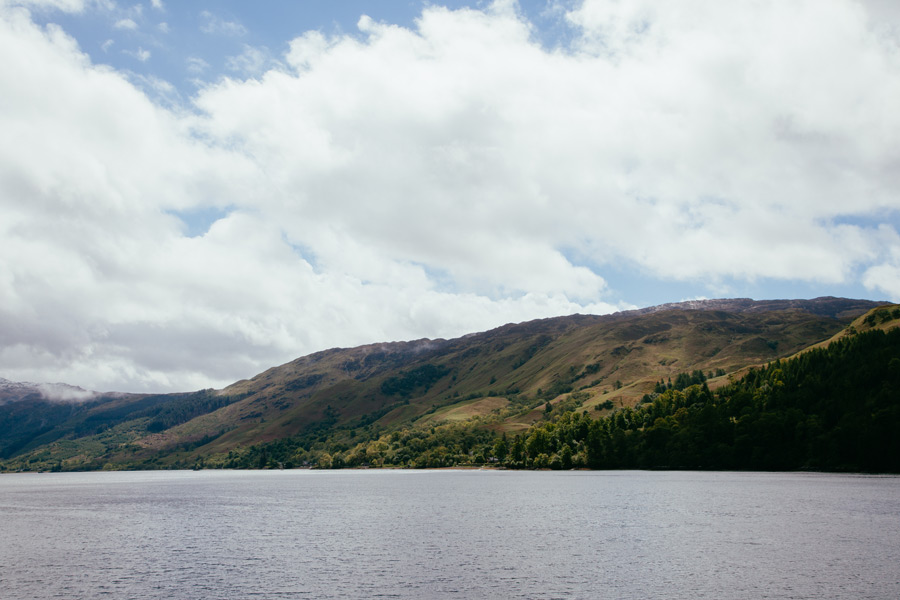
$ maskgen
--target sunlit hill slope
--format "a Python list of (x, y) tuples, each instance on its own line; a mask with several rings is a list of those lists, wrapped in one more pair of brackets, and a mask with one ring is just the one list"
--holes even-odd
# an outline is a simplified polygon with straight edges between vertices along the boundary
[(712, 389), (748, 367), (787, 357), (842, 334), (851, 323), (879, 305), (871, 301), (830, 298), (810, 300), (756, 301), (742, 299), (687, 302), (602, 316), (577, 315), (513, 324), (452, 340), (419, 340), (328, 350), (300, 358), (221, 389), (171, 395), (129, 395), (99, 396), (73, 403), (50, 400), (34, 392), (0, 398), (0, 456), (6, 469), (154, 468), (191, 465), (252, 445), (295, 436), (348, 439), (404, 427), (427, 426), (476, 418), (492, 431), (514, 434), (543, 419), (548, 410), (575, 410), (600, 415), (636, 404), (658, 384), (682, 373), (704, 372)]

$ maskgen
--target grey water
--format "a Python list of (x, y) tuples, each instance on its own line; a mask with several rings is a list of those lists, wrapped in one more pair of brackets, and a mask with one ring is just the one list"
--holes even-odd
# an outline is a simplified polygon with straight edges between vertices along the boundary
[(0, 599), (37, 599), (454, 598), (792, 598), (900, 598), (900, 481), (899, 477), (790, 473), (427, 471), (183, 471), (0, 475)]

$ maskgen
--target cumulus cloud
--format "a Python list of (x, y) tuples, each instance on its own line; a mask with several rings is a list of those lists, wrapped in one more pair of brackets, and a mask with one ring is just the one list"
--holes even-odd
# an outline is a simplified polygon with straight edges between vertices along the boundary
[(874, 292), (886, 295), (891, 301), (900, 302), (900, 236), (893, 228), (882, 226), (879, 231), (882, 242), (881, 246), (885, 250), (876, 262), (865, 271), (862, 278), (862, 282), (866, 287)]
[[(231, 66), (235, 74), (200, 88), (191, 112), (165, 109), (118, 72), (94, 65), (60, 28), (34, 26), (26, 12), (0, 8), (0, 87), (6, 91), (0, 123), (0, 252), (21, 259), (0, 263), (0, 363), (10, 379), (65, 381), (98, 390), (170, 390), (222, 385), (316, 349), (388, 340), (459, 335), (514, 321), (577, 312), (608, 312), (631, 304), (611, 291), (604, 273), (613, 266), (715, 290), (725, 281), (770, 278), (834, 284), (855, 282), (900, 298), (900, 244), (891, 225), (877, 226), (878, 215), (897, 215), (900, 135), (900, 54), (895, 36), (873, 27), (865, 6), (854, 2), (760, 2), (736, 7), (697, 2), (586, 1), (561, 17), (575, 35), (570, 48), (545, 49), (511, 3), (496, 3), (483, 10), (427, 7), (412, 29), (360, 18), (358, 31), (346, 35), (302, 34), (278, 62), (248, 44)], [(210, 34), (244, 36), (244, 26), (204, 12), (201, 29)], [(182, 217), (209, 209), (214, 219), (190, 235)], [(197, 56), (187, 60), (197, 74), (209, 66)]]
[[(897, 139), (884, 130), (884, 119), (897, 120), (884, 109), (897, 94), (897, 59), (865, 34), (865, 15), (854, 5), (836, 3), (816, 19), (820, 27), (799, 40), (795, 30), (812, 8), (766, 4), (756, 13), (707, 8), (706, 2), (685, 8), (638, 2), (586, 3), (568, 17), (585, 31), (576, 55), (549, 54), (531, 43), (529, 27), (510, 12), (428, 10), (414, 32), (361, 19), (364, 42), (351, 37), (328, 40), (316, 32), (296, 39), (287, 58), (297, 75), (274, 72), (258, 86), (227, 82), (202, 94), (197, 103), (212, 115), (212, 128), (227, 122), (227, 136), (239, 131), (256, 156), (265, 156), (270, 170), (307, 190), (316, 185), (329, 190), (332, 202), (313, 210), (354, 230), (354, 236), (378, 236), (394, 258), (420, 252), (420, 259), (462, 278), (487, 269), (509, 289), (529, 289), (533, 278), (570, 293), (582, 285), (572, 269), (523, 257), (515, 266), (501, 259), (518, 239), (544, 257), (571, 237), (593, 245), (595, 261), (634, 260), (659, 274), (698, 279), (717, 274), (838, 281), (872, 253), (864, 236), (822, 225), (822, 221), (847, 213), (872, 211), (898, 204), (892, 188), (883, 184)], [(295, 139), (304, 139), (304, 149), (286, 150)], [(275, 108), (262, 115), (253, 109), (261, 104)], [(427, 230), (434, 217), (441, 224), (437, 231)], [(299, 182), (310, 170), (313, 182)]]
[(863, 281), (867, 288), (881, 294), (886, 294), (889, 299), (894, 302), (900, 302), (900, 259), (896, 256), (898, 252), (894, 251), (895, 256), (892, 262), (885, 263), (869, 268), (864, 275)]

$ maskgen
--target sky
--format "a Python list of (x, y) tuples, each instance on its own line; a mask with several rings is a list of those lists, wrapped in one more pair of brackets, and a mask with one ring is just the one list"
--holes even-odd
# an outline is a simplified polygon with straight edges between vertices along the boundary
[(756, 0), (748, 2), (622, 0), (438, 1), (239, 1), (0, 0), (0, 376), (13, 381), (64, 382), (99, 391), (167, 392), (220, 387), (317, 350), (389, 341), (459, 336), (508, 323), (576, 313), (595, 314), (697, 298), (810, 298), (829, 295), (900, 302), (900, 4), (891, 0)]

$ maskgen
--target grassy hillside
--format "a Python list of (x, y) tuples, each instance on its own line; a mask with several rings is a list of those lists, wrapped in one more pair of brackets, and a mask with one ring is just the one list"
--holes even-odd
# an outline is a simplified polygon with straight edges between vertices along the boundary
[[(46, 424), (47, 430), (31, 437), (20, 436), (6, 455), (6, 469), (149, 468), (223, 463), (269, 444), (293, 444), (297, 458), (340, 455), (363, 440), (373, 441), (393, 431), (472, 424), (488, 435), (522, 432), (551, 415), (576, 410), (600, 417), (637, 404), (659, 384), (684, 372), (703, 371), (712, 387), (728, 383), (728, 374), (792, 354), (832, 338), (877, 303), (828, 298), (809, 301), (711, 301), (599, 316), (580, 315), (515, 324), (453, 340), (425, 340), (329, 350), (301, 358), (220, 390), (181, 395), (132, 398), (81, 409)], [(10, 430), (16, 430), (16, 419), (11, 417)], [(81, 425), (91, 421), (93, 429)]]
[(823, 348), (816, 348), (787, 360), (778, 360), (753, 370), (714, 393), (702, 384), (655, 394), (635, 409), (624, 409), (609, 417), (593, 420), (573, 412), (537, 425), (522, 437), (519, 452), (511, 452), (508, 463), (526, 467), (582, 465), (594, 468), (684, 468), (778, 470), (809, 469), (843, 471), (900, 472), (900, 327), (874, 327), (844, 336)]
[(516, 434), (499, 433), (491, 427), (497, 417), (422, 423), (400, 427), (374, 437), (341, 445), (341, 439), (333, 436), (328, 447), (301, 436), (229, 453), (226, 466), (273, 467), (307, 459), (331, 468), (362, 465), (429, 467), (494, 464), (512, 468), (664, 468), (900, 472), (900, 349), (900, 328), (892, 306), (890, 320), (852, 331), (827, 345), (750, 369), (744, 377), (732, 380), (715, 392), (707, 386), (702, 372), (678, 375), (673, 384), (660, 384), (637, 405), (601, 415), (582, 410), (562, 410), (561, 405), (545, 410), (540, 421)]

